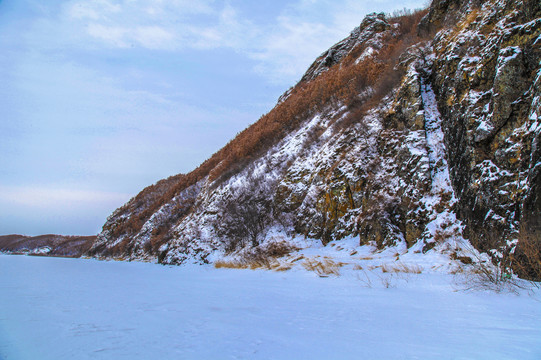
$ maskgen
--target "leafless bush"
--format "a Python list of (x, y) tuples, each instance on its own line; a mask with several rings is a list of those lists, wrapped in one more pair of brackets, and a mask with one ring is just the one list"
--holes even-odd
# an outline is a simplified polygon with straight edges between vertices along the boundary
[(230, 253), (243, 247), (250, 246), (255, 247), (259, 244), (260, 238), (267, 226), (271, 224), (273, 218), (272, 215), (271, 191), (272, 185), (262, 177), (254, 177), (250, 175), (246, 179), (247, 185), (241, 188), (231, 189), (229, 197), (221, 199), (218, 203), (218, 207), (221, 212), (216, 231), (218, 235), (224, 239), (226, 253)]
[(508, 292), (517, 293), (521, 290), (526, 290), (530, 291), (538, 286), (535, 282), (531, 282), (520, 279), (513, 274), (509, 266), (508, 255), (504, 255), (503, 258), (498, 261), (491, 260), (488, 256), (483, 256), (473, 249), (466, 249), (462, 252), (465, 252), (468, 258), (472, 259), (472, 263), (462, 272), (457, 272), (456, 284), (459, 290), (467, 291), (474, 290), (487, 290), (497, 292)]
[[(400, 18), (407, 19), (412, 18), (416, 15), (420, 13), (423, 15), (426, 13), (426, 9), (409, 9), (404, 7), (403, 9), (399, 9), (395, 10), (386, 16), (390, 17), (389, 18), (389, 21), (393, 22), (391, 21), (402, 19)], [(410, 24), (411, 25), (414, 23)]]
[(474, 290), (488, 290), (496, 292), (501, 292), (505, 290), (509, 290), (512, 292), (516, 292), (515, 283), (501, 268), (490, 263), (482, 262), (477, 262), (472, 265), (472, 267), (466, 271), (459, 273), (460, 277), (458, 284), (460, 289), (465, 291)]
[(296, 218), (296, 215), (288, 211), (288, 209), (280, 208), (278, 207), (273, 214), (273, 219), (276, 225), (279, 225), (280, 227), (287, 235), (292, 236), (294, 233), (294, 226)]
[(361, 265), (357, 264), (352, 268), (355, 270), (359, 270), (363, 275), (362, 277), (358, 275), (357, 276), (357, 280), (358, 280), (363, 283), (365, 287), (372, 288), (372, 282), (366, 271), (365, 271)]
[(382, 284), (385, 288), (394, 288), (396, 287), (396, 283), (395, 274), (391, 273), (390, 274), (383, 276), (381, 276), (379, 277)]

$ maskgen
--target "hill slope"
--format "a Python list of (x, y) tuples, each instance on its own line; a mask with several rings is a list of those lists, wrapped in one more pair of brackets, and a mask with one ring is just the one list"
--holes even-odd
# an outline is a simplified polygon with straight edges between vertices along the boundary
[(539, 115), (541, 110), (541, 7), (537, 1), (502, 1), (434, 0), (429, 9), (391, 18), (382, 14), (369, 14), (350, 36), (323, 53), (308, 70), (299, 83), (280, 98), (275, 108), (239, 135), (190, 174), (178, 175), (151, 185), (110, 216), (88, 254), (92, 256), (153, 260), (174, 265), (187, 261), (206, 262), (242, 248), (263, 247), (276, 237), (287, 241), (300, 235), (326, 243), (354, 237), (361, 244), (371, 244), (380, 249), (399, 245), (412, 252), (445, 251), (452, 257), (461, 257), (456, 244), (466, 238), (477, 248), (508, 266), (509, 261), (522, 276), (541, 277), (541, 147)]

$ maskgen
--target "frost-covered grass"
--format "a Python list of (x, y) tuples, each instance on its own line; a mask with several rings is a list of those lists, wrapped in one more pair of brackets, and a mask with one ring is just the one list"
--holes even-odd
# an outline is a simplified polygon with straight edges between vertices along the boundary
[(541, 359), (541, 304), (538, 295), (455, 291), (450, 274), (425, 271), (419, 274), (384, 273), (378, 270), (349, 269), (343, 276), (322, 278), (299, 267), (287, 272), (217, 269), (211, 266), (166, 267), (149, 263), (103, 262), (92, 260), (13, 256), (0, 256), (0, 359), (472, 359)]

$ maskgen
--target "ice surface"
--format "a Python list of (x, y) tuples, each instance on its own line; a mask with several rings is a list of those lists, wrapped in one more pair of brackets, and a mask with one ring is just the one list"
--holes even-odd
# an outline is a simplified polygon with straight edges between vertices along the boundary
[(352, 276), (321, 278), (308, 271), (280, 272), (218, 269), (208, 266), (166, 267), (147, 263), (103, 262), (92, 260), (13, 256), (0, 256), (0, 359), (324, 359), (541, 359), (541, 305), (536, 296), (454, 291), (448, 275), (437, 273), (414, 274), (388, 288), (378, 278), (386, 274), (366, 272), (372, 283), (368, 287), (366, 280)]
[(441, 116), (437, 107), (437, 103), (434, 92), (429, 84), (424, 84), (421, 93), (425, 109), (425, 117), (426, 121), (425, 125), (427, 142), (429, 147), (429, 152), (430, 166), (432, 170), (432, 192), (438, 192), (442, 190), (452, 191), (450, 183), (447, 162), (445, 156), (444, 134), (441, 125)]

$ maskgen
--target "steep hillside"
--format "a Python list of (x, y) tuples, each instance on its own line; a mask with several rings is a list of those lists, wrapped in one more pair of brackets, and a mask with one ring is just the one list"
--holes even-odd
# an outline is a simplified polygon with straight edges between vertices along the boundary
[(524, 276), (540, 277), (541, 211), (540, 113), (541, 95), (541, 8), (538, 1), (497, 1), (435, 0), (428, 10), (391, 17), (381, 14), (369, 14), (350, 36), (320, 55), (299, 82), (280, 98), (275, 108), (243, 132), (190, 174), (174, 176), (150, 186), (110, 216), (88, 254), (93, 256), (153, 260), (173, 265), (187, 261), (208, 262), (243, 248), (264, 248), (277, 237), (287, 242), (300, 236), (320, 240), (322, 244), (347, 238), (380, 248), (402, 246), (407, 253), (446, 252), (452, 257), (461, 258), (456, 244), (466, 238), (478, 249), (489, 253), (496, 261), (509, 262)]

